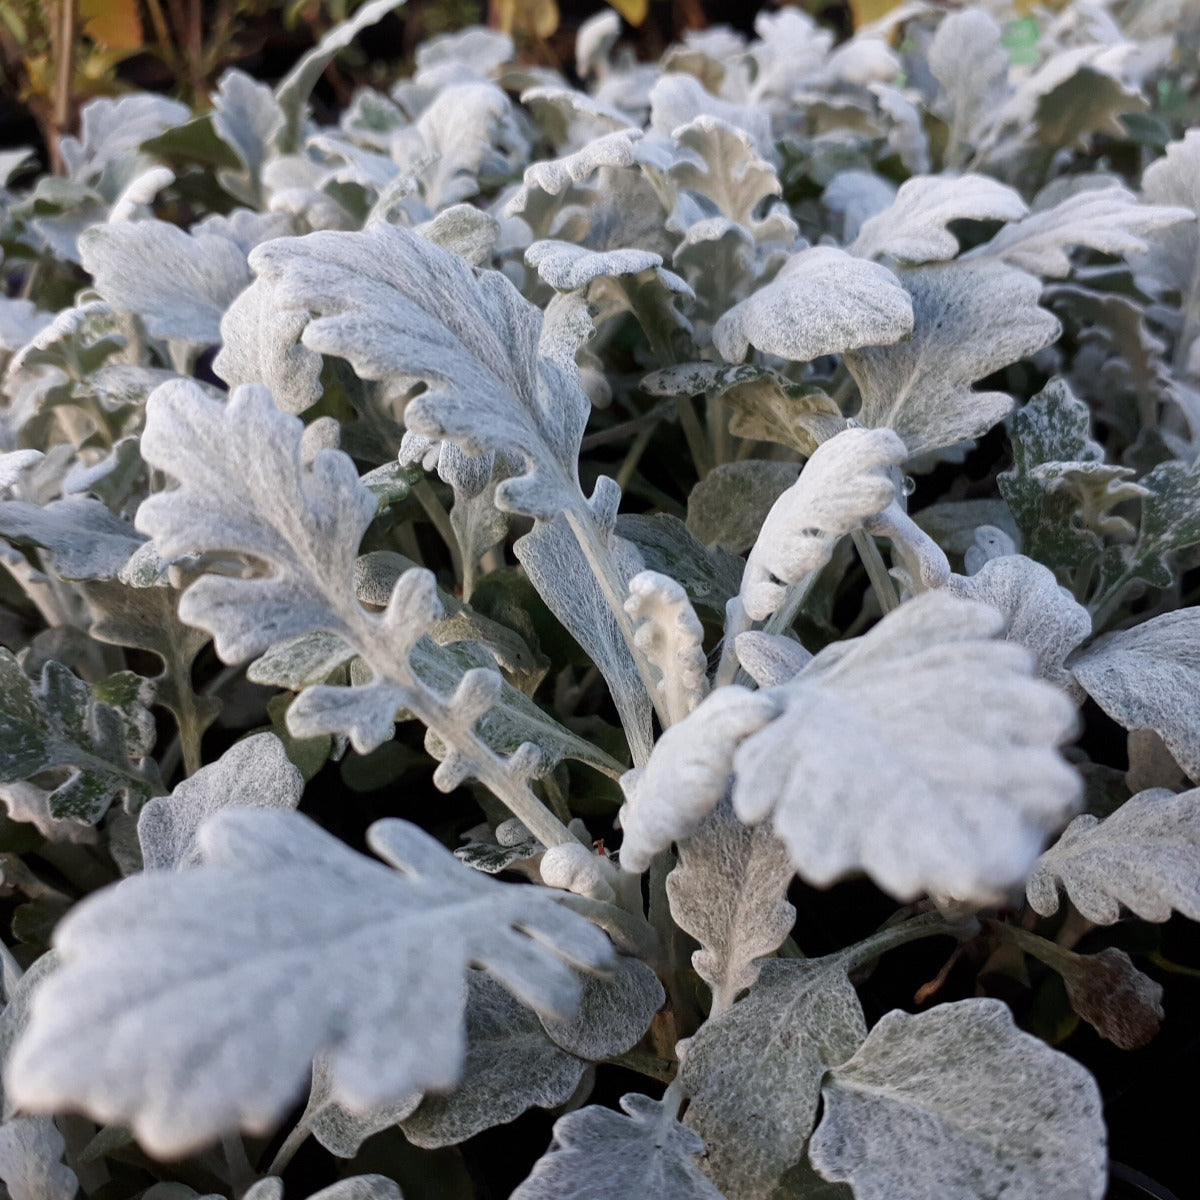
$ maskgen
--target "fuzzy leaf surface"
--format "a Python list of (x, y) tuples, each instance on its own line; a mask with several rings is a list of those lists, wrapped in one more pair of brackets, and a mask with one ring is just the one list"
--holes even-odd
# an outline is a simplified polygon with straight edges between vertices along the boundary
[(1087, 813), (1074, 819), (1056, 843), (1040, 857), (1026, 887), (1030, 904), (1043, 916), (1057, 912), (1061, 887), (1078, 910), (1094, 924), (1112, 924), (1119, 918), (1122, 905), (1144, 920), (1163, 922), (1176, 910), (1194, 920), (1200, 920), (1200, 788), (1177, 794), (1162, 789), (1149, 789), (1136, 795), (1103, 820)]
[(904, 604), (863, 637), (828, 647), (789, 683), (770, 691), (783, 712), (740, 743), (733, 756), (733, 805), (741, 820), (754, 824), (773, 814), (775, 832), (787, 845), (797, 871), (815, 886), (826, 886), (851, 870), (864, 869), (878, 885), (901, 899), (929, 892), (965, 898), (992, 899), (1025, 877), (1046, 838), (1075, 808), (1081, 789), (1078, 777), (1056, 751), (1077, 724), (1074, 706), (1058, 688), (1033, 678), (1029, 652), (1001, 640), (1004, 619), (992, 608), (931, 591)]
[(302, 775), (288, 758), (281, 740), (271, 733), (256, 734), (235, 744), (219, 758), (176, 786), (169, 796), (154, 798), (143, 807), (138, 819), (138, 833), (145, 869), (181, 869), (202, 863), (198, 837), (202, 824), (215, 813), (228, 808), (261, 808), (296, 809), (305, 787)]
[(772, 954), (787, 937), (795, 921), (795, 910), (785, 897), (794, 873), (785, 848), (765, 827), (750, 829), (738, 822), (728, 804), (720, 804), (693, 835), (679, 844), (677, 865), (667, 877), (667, 891), (674, 921), (701, 944), (692, 956), (693, 967), (725, 1005), (758, 979), (760, 958)]
[(1151, 729), (1163, 739), (1171, 753), (1192, 779), (1200, 782), (1200, 656), (1200, 608), (1186, 608), (1163, 614), (1139, 625), (1101, 637), (1072, 660), (1069, 667), (1081, 685), (1110, 716), (1128, 729)]
[(31, 1023), (10, 1059), (7, 1081), (14, 1098), (31, 1112), (78, 1106), (103, 1122), (126, 1121), (151, 1154), (181, 1155), (238, 1126), (265, 1133), (296, 1098), (317, 1052), (328, 1049), (337, 1099), (363, 1110), (399, 1099), (415, 1090), (448, 1088), (460, 1077), (463, 1053), (463, 980), (468, 963), (479, 963), (525, 1004), (566, 1017), (578, 1002), (579, 981), (569, 965), (607, 970), (614, 960), (608, 940), (594, 926), (557, 905), (548, 892), (498, 884), (460, 864), (427, 834), (397, 819), (375, 823), (368, 841), (397, 871), (357, 854), (297, 813), (236, 809), (216, 814), (200, 836), (204, 866), (186, 872), (146, 872), (79, 905), (59, 927), (56, 940), (63, 964), (38, 994)]
[(1033, 276), (997, 262), (953, 263), (900, 270), (900, 280), (911, 296), (915, 324), (910, 338), (892, 345), (876, 345), (850, 351), (844, 359), (860, 388), (863, 403), (857, 417), (864, 426), (893, 428), (901, 437), (912, 456), (979, 436), (1005, 416), (1012, 406), (1012, 398), (1000, 392), (975, 392), (973, 383), (1046, 347), (1059, 336), (1059, 322), (1037, 304), (1042, 284)]
[(532, 1174), (512, 1193), (512, 1200), (610, 1200), (613, 1195), (669, 1197), (673, 1200), (723, 1200), (721, 1194), (701, 1171), (695, 1160), (705, 1149), (699, 1136), (676, 1121), (657, 1101), (636, 1093), (621, 1098), (622, 1113), (592, 1105), (558, 1119), (554, 1128), (554, 1140), (549, 1151), (535, 1164)]
[(832, 247), (820, 246), (801, 251), (786, 262), (774, 280), (725, 313), (713, 328), (713, 344), (728, 362), (741, 362), (750, 347), (796, 361), (810, 361), (822, 355), (897, 342), (913, 330), (913, 305), (903, 286), (887, 268), (854, 257)]
[(917, 1200), (950, 1195), (967, 1200), (983, 1200), (1003, 1194), (1015, 1200), (1099, 1200), (1105, 1191), (1107, 1171), (1106, 1140), (1097, 1085), (1085, 1068), (1016, 1027), (1007, 1006), (996, 999), (972, 999), (942, 1006), (914, 1016), (895, 1009), (882, 1017), (853, 1058), (832, 1070), (822, 1090), (826, 1110), (808, 1149), (811, 1160), (825, 1179), (852, 1183), (856, 1200)]
[(157, 768), (149, 755), (154, 743), (154, 722), (145, 706), (146, 682), (129, 671), (96, 685), (88, 685), (59, 663), (47, 661), (37, 682), (29, 678), (9, 651), (0, 648), (0, 782), (13, 783), (51, 771), (70, 770), (69, 778), (56, 784), (48, 797), (50, 816), (94, 825), (119, 797), (134, 810), (159, 788)]
[(768, 1200), (786, 1172), (797, 1163), (815, 1122), (822, 1081), (828, 1069), (850, 1059), (867, 1035), (862, 1008), (844, 967), (835, 956), (827, 959), (775, 960), (764, 963), (757, 982), (745, 998), (704, 1024), (691, 1040), (679, 1070), (691, 1101), (684, 1121), (704, 1138), (711, 1176), (725, 1194), (749, 1200)]

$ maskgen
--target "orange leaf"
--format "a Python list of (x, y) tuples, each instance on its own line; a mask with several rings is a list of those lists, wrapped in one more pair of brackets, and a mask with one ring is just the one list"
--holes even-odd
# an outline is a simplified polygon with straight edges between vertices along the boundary
[(636, 27), (641, 25), (645, 20), (648, 14), (649, 5), (648, 0), (609, 0), (610, 5), (631, 25)]
[(902, 0), (850, 0), (850, 6), (853, 14), (855, 29), (859, 28), (883, 17), (889, 12), (900, 4)]
[(142, 26), (138, 10), (137, 0), (80, 0), (79, 12), (83, 22), (82, 29), (84, 35), (99, 46), (108, 50), (137, 51), (144, 45)]

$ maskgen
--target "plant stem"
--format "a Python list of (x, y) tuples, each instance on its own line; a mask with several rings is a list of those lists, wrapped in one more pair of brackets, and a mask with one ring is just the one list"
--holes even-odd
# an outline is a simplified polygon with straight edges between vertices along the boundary
[(508, 763), (487, 745), (473, 727), (455, 717), (448, 702), (416, 676), (406, 658), (400, 661), (381, 626), (381, 618), (364, 610), (355, 601), (352, 607), (339, 603), (346, 621), (347, 641), (379, 675), (404, 689), (406, 705), (452, 752), (461, 754), (470, 761), (470, 774), (492, 791), (542, 845), (548, 848), (578, 840), (554, 814), (538, 799), (527, 780), (513, 773)]
[(652, 1079), (669, 1084), (675, 1079), (677, 1069), (675, 1064), (654, 1054), (636, 1049), (616, 1055), (605, 1060), (606, 1062), (632, 1070)]
[(455, 577), (464, 582), (464, 568), (463, 557), (458, 540), (447, 512), (428, 481), (420, 478), (412, 486), (412, 492), (445, 544), (450, 554)]
[(57, 47), (58, 57), (54, 96), (54, 125), (52, 142), (50, 148), (55, 170), (61, 170), (63, 166), (60, 150), (61, 139), (68, 127), (70, 116), (71, 86), (74, 55), (75, 21), (75, 0), (60, 0), (57, 27)]
[(266, 1176), (280, 1176), (296, 1153), (308, 1138), (310, 1131), (306, 1124), (300, 1121), (290, 1132), (273, 1158), (266, 1171)]
[(899, 607), (899, 600), (894, 585), (874, 539), (860, 529), (855, 529), (851, 535), (865, 568), (882, 612), (885, 616)]
[(940, 911), (923, 914), (880, 930), (857, 943), (839, 952), (847, 971), (863, 966), (891, 950), (909, 942), (927, 937), (941, 935), (959, 937), (977, 932), (978, 924), (972, 919), (967, 921), (947, 919)]
[(686, 439), (699, 478), (703, 479), (712, 469), (712, 463), (706, 438), (691, 398), (685, 395), (674, 396), (674, 406)]

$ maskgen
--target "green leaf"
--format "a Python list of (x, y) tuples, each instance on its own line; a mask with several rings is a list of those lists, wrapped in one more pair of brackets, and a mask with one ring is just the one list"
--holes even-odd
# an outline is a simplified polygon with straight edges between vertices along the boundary
[(132, 810), (160, 790), (155, 763), (148, 757), (153, 744), (155, 726), (145, 706), (148, 696), (147, 680), (128, 671), (90, 686), (57, 662), (47, 662), (37, 682), (26, 676), (14, 655), (0, 648), (0, 782), (9, 783), (29, 779), (50, 770), (70, 769), (70, 775), (50, 793), (50, 814), (94, 825), (118, 797)]
[(1148, 586), (1158, 588), (1170, 587), (1176, 575), (1168, 558), (1175, 552), (1200, 543), (1200, 466), (1169, 460), (1158, 465), (1138, 482), (1144, 490), (1140, 526), (1137, 538), (1132, 546), (1113, 546), (1105, 552), (1099, 567), (1099, 585), (1091, 603), (1094, 612), (1100, 614), (1121, 601), (1130, 589)]
[(1012, 421), (1013, 468), (998, 477), (998, 485), (1021, 533), (1025, 554), (1058, 572), (1071, 571), (1094, 559), (1105, 548), (1102, 533), (1113, 532), (1109, 510), (1113, 506), (1142, 494), (1140, 486), (1132, 482), (1133, 470), (1104, 463), (1104, 450), (1091, 436), (1091, 418), (1088, 406), (1075, 397), (1064, 380), (1055, 379), (1016, 414)]

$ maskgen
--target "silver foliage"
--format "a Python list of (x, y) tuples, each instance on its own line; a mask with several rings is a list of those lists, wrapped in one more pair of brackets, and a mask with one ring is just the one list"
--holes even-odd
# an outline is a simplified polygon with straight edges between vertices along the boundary
[(80, 1106), (102, 1121), (127, 1121), (151, 1153), (176, 1156), (238, 1126), (265, 1133), (295, 1098), (315, 1053), (328, 1049), (335, 1097), (363, 1110), (400, 1098), (413, 1090), (447, 1088), (460, 1076), (463, 1055), (462, 984), (469, 961), (483, 965), (525, 1004), (566, 1017), (578, 1002), (579, 983), (570, 966), (607, 970), (614, 959), (606, 936), (541, 892), (504, 887), (459, 864), (428, 835), (399, 820), (376, 823), (369, 842), (397, 871), (356, 854), (298, 814), (235, 808), (208, 821), (199, 839), (204, 865), (186, 872), (148, 872), (79, 906), (59, 929), (57, 943), (62, 965), (38, 992), (30, 1025), (14, 1050), (5, 1075), (10, 1093), (28, 1111)]
[(982, 1200), (1001, 1191), (1014, 1197), (1099, 1200), (1106, 1188), (1107, 1159), (1099, 1090), (1090, 1075), (1074, 1061), (1016, 1028), (1006, 1005), (994, 999), (976, 999), (943, 1006), (915, 1016), (896, 1010), (883, 1016), (853, 1058), (832, 1070), (822, 1090), (826, 1110), (808, 1148), (811, 1161), (826, 1179), (851, 1182), (857, 1200), (906, 1200), (945, 1195)]
[(1164, 789), (1148, 789), (1135, 796), (1102, 821), (1089, 813), (1075, 818), (1055, 844), (1040, 857), (1026, 887), (1030, 903), (1042, 915), (1052, 915), (1058, 908), (1060, 887), (1087, 919), (1098, 924), (1111, 924), (1119, 918), (1122, 904), (1144, 920), (1165, 922), (1174, 910), (1200, 920), (1200, 789), (1174, 794)]

